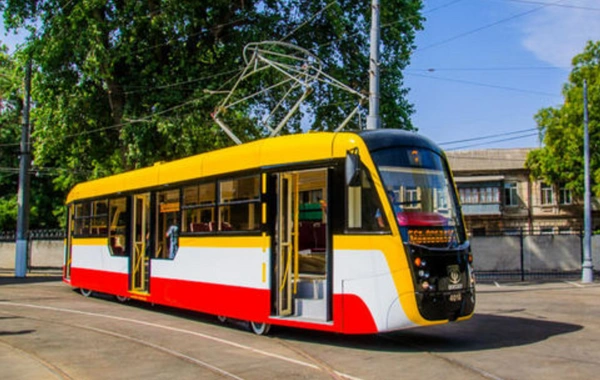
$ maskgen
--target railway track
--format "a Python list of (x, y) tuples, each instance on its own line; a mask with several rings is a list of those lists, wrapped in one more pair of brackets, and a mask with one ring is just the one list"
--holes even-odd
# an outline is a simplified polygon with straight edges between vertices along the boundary
[[(84, 311), (75, 309), (63, 308), (8, 301), (0, 301), (0, 305), (9, 307), (48, 311), (60, 314), (73, 314), (101, 319), (124, 322), (191, 336), (227, 346), (263, 357), (279, 360), (291, 365), (307, 368), (317, 371), (326, 376), (335, 379), (342, 379), (357, 380), (357, 378), (335, 370), (321, 360), (298, 347), (287, 343), (277, 338), (256, 337), (256, 339), (270, 339), (306, 360), (300, 360), (271, 351), (260, 349), (231, 340), (220, 338), (209, 334), (188, 330), (181, 328), (138, 320), (102, 313)], [(168, 348), (139, 337), (119, 332), (77, 323), (58, 321), (54, 317), (46, 318), (35, 317), (24, 313), (13, 313), (11, 315), (38, 322), (64, 326), (73, 329), (84, 330), (137, 344), (190, 363), (212, 372), (220, 377), (234, 379), (244, 379), (244, 378), (216, 365), (207, 362), (174, 349)], [(61, 379), (73, 379), (68, 374), (68, 370), (60, 368), (50, 363), (32, 351), (19, 348), (11, 345), (15, 350), (19, 350), (38, 361)]]

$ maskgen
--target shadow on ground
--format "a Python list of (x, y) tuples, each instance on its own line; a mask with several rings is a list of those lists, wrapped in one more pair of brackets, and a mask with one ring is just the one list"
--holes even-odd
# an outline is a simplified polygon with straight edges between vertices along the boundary
[(0, 275), (0, 285), (27, 284), (37, 283), (44, 282), (48, 282), (61, 281), (63, 276), (57, 274), (31, 275), (29, 274), (24, 278), (18, 278), (13, 275)]
[(313, 341), (314, 343), (340, 345), (350, 348), (397, 352), (423, 351), (430, 352), (462, 352), (477, 351), (527, 345), (536, 343), (558, 335), (572, 333), (580, 330), (584, 327), (579, 325), (511, 316), (487, 314), (476, 314), (471, 320), (459, 323), (413, 329), (371, 336), (353, 336), (327, 335), (317, 332), (286, 329), (277, 329), (274, 333), (283, 339), (305, 341)]
[[(504, 311), (502, 315), (494, 314), (476, 314), (468, 321), (412, 329), (377, 335), (347, 335), (273, 326), (269, 335), (274, 338), (290, 341), (298, 341), (356, 349), (395, 352), (465, 352), (487, 350), (533, 344), (560, 335), (580, 331), (584, 326), (534, 318), (526, 318), (517, 316), (505, 315), (507, 312), (516, 313), (527, 311), (523, 309)], [(131, 307), (172, 315), (201, 323), (218, 324), (216, 316), (131, 300), (126, 303)], [(229, 320), (222, 327), (247, 330), (248, 325), (245, 321)], [(95, 293), (93, 297), (114, 301), (114, 297)]]

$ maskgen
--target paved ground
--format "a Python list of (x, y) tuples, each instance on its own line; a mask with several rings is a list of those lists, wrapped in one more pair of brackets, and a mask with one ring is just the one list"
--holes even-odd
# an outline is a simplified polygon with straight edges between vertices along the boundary
[(477, 315), (469, 322), (410, 330), (375, 336), (345, 336), (290, 329), (275, 329), (270, 337), (259, 337), (248, 332), (243, 322), (230, 322), (222, 326), (213, 317), (136, 303), (120, 304), (107, 297), (84, 298), (51, 274), (35, 274), (22, 281), (0, 273), (0, 379), (211, 379), (216, 378), (261, 379), (274, 378), (301, 379), (338, 378), (364, 379), (594, 379), (600, 375), (600, 283), (585, 285), (575, 282), (535, 283), (504, 285), (478, 285)]

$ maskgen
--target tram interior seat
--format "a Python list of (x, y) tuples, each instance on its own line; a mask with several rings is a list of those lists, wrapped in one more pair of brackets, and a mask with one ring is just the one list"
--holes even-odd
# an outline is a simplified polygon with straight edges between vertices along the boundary
[(212, 231), (212, 226), (210, 222), (208, 223), (191, 223), (190, 226), (190, 231), (193, 232), (205, 232)]
[(123, 255), (124, 249), (123, 251), (123, 247), (120, 244), (117, 237), (111, 237), (110, 240), (110, 246), (112, 250), (113, 255)]
[(326, 224), (319, 222), (303, 221), (299, 223), (299, 251), (321, 252), (325, 252), (326, 248)]
[[(217, 231), (217, 223), (215, 222), (207, 222), (205, 223), (191, 223), (190, 226), (190, 231), (193, 232), (208, 232)], [(232, 228), (230, 224), (226, 222), (222, 222), (220, 226), (220, 230), (223, 231), (228, 231), (232, 230)]]

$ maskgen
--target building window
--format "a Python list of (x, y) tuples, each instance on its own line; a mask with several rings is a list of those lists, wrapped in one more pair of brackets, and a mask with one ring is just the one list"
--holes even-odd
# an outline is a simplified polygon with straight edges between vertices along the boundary
[(500, 203), (500, 192), (498, 187), (493, 187), (488, 187), (466, 188), (460, 188), (459, 192), (462, 204), (485, 204)]
[(481, 189), (480, 190), (480, 203), (498, 203), (499, 201), (499, 189), (496, 187), (486, 187)]
[(518, 200), (517, 183), (515, 182), (509, 182), (504, 184), (504, 201), (506, 206), (517, 206), (518, 204)]
[(406, 187), (404, 200), (405, 208), (409, 209), (410, 208), (418, 208), (419, 206), (419, 198), (418, 189), (416, 188), (407, 188)]
[(542, 182), (541, 187), (541, 204), (544, 205), (552, 205), (554, 199), (552, 186)]
[(571, 205), (572, 203), (572, 193), (570, 189), (566, 189), (565, 187), (561, 187), (559, 190), (559, 203), (562, 205)]

